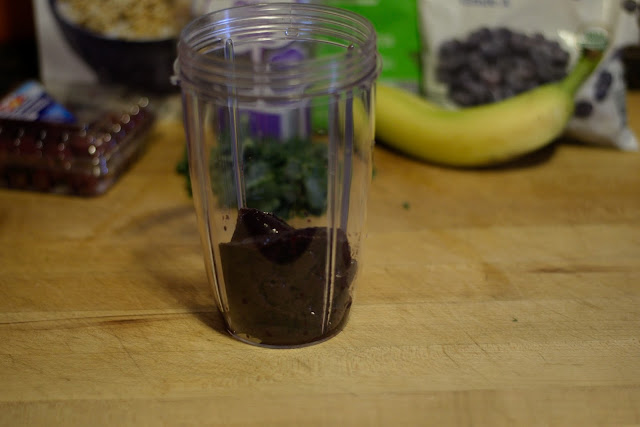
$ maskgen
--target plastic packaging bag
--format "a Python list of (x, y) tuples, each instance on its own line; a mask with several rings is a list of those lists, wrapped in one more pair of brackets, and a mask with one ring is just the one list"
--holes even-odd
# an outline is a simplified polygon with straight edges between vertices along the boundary
[(378, 47), (383, 63), (383, 67), (380, 80), (392, 83), (414, 92), (419, 92), (421, 76), (420, 59), (420, 38), (418, 29), (417, 8), (416, 0), (323, 0), (324, 4), (349, 10), (359, 14), (370, 20), (376, 29), (378, 40)]
[(626, 150), (638, 150), (638, 141), (627, 125), (625, 101), (626, 89), (620, 52), (622, 47), (638, 41), (638, 4), (633, 0), (419, 0), (418, 7), (421, 27), (423, 70), (423, 88), (427, 97), (439, 103), (453, 108), (494, 102), (528, 90), (538, 85), (561, 79), (574, 64), (584, 43), (606, 43), (607, 48), (602, 62), (576, 95), (576, 111), (566, 130), (567, 135), (586, 143), (610, 146)]

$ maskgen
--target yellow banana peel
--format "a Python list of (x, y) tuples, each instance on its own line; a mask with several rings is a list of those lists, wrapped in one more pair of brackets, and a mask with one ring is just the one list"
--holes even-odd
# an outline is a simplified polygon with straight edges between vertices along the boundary
[(583, 56), (570, 74), (562, 81), (544, 85), (508, 99), (491, 104), (454, 110), (441, 108), (416, 95), (401, 89), (377, 83), (375, 132), (377, 140), (415, 158), (450, 166), (468, 167), (492, 165), (510, 160), (543, 147), (561, 135), (573, 112), (574, 104), (573, 97), (575, 92), (596, 66), (601, 57)]

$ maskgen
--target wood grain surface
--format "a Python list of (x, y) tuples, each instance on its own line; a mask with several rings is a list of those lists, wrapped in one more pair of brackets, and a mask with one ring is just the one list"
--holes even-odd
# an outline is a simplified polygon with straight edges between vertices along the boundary
[[(226, 335), (206, 280), (193, 207), (175, 170), (184, 142), (179, 122), (159, 122), (145, 156), (103, 197), (88, 199), (0, 190), (0, 426), (90, 425), (95, 426), (150, 425), (343, 425), (580, 426), (640, 425), (640, 155), (567, 143), (557, 144), (509, 167), (484, 170), (454, 170), (417, 162), (377, 146), (369, 213), (369, 234), (351, 320), (342, 334), (322, 344), (298, 350), (267, 350), (240, 343)], [(640, 136), (640, 92), (629, 96), (631, 124)]]

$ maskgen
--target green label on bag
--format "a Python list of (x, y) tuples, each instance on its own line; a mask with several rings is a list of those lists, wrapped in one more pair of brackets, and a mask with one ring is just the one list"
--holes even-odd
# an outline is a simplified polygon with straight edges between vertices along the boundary
[(343, 8), (359, 14), (370, 20), (373, 24), (376, 30), (378, 38), (378, 49), (382, 57), (383, 65), (381, 80), (394, 82), (413, 90), (418, 91), (421, 76), (420, 59), (420, 39), (418, 25), (416, 0), (326, 0), (327, 5)]

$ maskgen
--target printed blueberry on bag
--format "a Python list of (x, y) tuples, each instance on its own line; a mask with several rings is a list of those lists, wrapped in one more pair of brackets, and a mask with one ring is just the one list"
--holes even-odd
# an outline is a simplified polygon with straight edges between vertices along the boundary
[(576, 63), (585, 44), (595, 48), (605, 48), (604, 59), (576, 95), (576, 110), (566, 129), (566, 134), (585, 143), (611, 146), (626, 150), (638, 150), (638, 141), (627, 125), (625, 105), (626, 88), (620, 51), (622, 47), (638, 41), (638, 6), (634, 0), (419, 0), (418, 6), (422, 41), (423, 87), (426, 96), (437, 103), (454, 109), (496, 102), (530, 90), (544, 84), (562, 80)]

